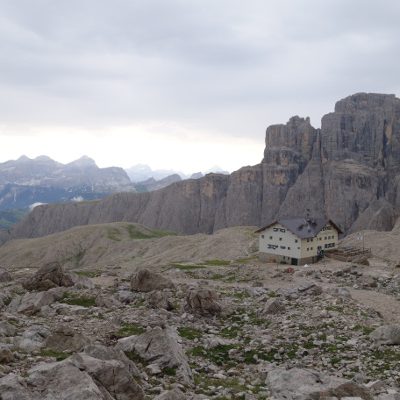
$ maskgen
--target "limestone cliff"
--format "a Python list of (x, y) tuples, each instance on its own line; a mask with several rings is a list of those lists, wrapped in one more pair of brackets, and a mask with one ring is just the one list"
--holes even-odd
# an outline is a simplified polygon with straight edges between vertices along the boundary
[(305, 213), (308, 207), (316, 216), (325, 214), (348, 232), (351, 228), (390, 229), (400, 209), (400, 100), (393, 95), (359, 93), (339, 101), (335, 107), (335, 111), (322, 118), (321, 130), (313, 128), (308, 118), (292, 117), (286, 125), (274, 125), (267, 128), (264, 157), (260, 164), (250, 167), (245, 167), (229, 175), (209, 174), (198, 180), (191, 179), (175, 183), (166, 188), (150, 193), (122, 193), (113, 195), (101, 201), (76, 204), (41, 206), (34, 209), (12, 232), (12, 237), (36, 237), (67, 229), (76, 225), (122, 221), (138, 222), (150, 227), (191, 234), (198, 232), (210, 233), (220, 228), (238, 225), (262, 225), (279, 216), (300, 215)]

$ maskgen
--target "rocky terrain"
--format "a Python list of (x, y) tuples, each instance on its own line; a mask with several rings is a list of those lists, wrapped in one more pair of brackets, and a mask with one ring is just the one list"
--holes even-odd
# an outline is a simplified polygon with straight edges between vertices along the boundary
[(174, 183), (166, 188), (150, 193), (115, 194), (97, 203), (38, 207), (17, 226), (12, 233), (13, 237), (36, 237), (61, 231), (79, 225), (121, 221), (136, 222), (154, 228), (189, 234), (201, 232), (210, 233), (225, 227), (241, 225), (262, 226), (277, 217), (303, 215), (308, 207), (316, 215), (326, 215), (346, 232), (363, 229), (391, 230), (399, 213), (400, 151), (400, 100), (393, 95), (359, 93), (336, 102), (335, 110), (322, 118), (321, 129), (313, 128), (308, 118), (292, 117), (286, 125), (273, 125), (267, 129), (264, 156), (260, 164), (240, 169), (229, 176), (218, 174), (210, 174), (200, 179), (191, 179)]
[(11, 241), (0, 248), (0, 399), (53, 399), (199, 399), (368, 399), (391, 400), (400, 398), (400, 275), (395, 265), (375, 255), (364, 265), (325, 259), (311, 266), (291, 266), (258, 262), (253, 228), (228, 228), (211, 235), (177, 236), (132, 224), (119, 223), (76, 228), (47, 237)]

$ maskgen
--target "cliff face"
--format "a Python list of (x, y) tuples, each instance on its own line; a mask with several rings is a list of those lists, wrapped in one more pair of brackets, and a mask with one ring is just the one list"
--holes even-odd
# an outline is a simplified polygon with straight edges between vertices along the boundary
[(210, 233), (224, 227), (239, 225), (264, 225), (279, 216), (304, 215), (308, 207), (314, 215), (326, 215), (347, 231), (352, 228), (391, 229), (395, 218), (400, 210), (400, 100), (393, 95), (371, 94), (360, 93), (337, 102), (334, 112), (323, 117), (320, 131), (312, 127), (308, 118), (292, 117), (286, 125), (272, 125), (266, 131), (266, 145), (262, 162), (255, 166), (243, 168), (229, 175), (210, 174), (201, 179), (178, 182), (166, 188), (150, 193), (122, 193), (113, 195), (101, 201), (82, 204), (69, 204), (37, 207), (12, 232), (13, 237), (34, 237), (56, 232), (78, 225), (106, 222), (125, 221), (138, 222), (150, 227), (191, 234), (198, 232)]

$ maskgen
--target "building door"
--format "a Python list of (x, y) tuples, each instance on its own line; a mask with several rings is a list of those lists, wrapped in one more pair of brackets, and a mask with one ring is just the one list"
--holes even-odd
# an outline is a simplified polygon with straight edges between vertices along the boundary
[(298, 259), (294, 258), (291, 258), (291, 265), (298, 265)]

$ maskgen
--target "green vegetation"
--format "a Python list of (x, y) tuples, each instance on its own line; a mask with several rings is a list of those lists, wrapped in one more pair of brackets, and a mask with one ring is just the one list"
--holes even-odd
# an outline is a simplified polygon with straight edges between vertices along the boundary
[(116, 336), (120, 338), (135, 335), (139, 335), (145, 332), (145, 330), (141, 325), (133, 323), (124, 323), (120, 326), (122, 327), (117, 331)]
[(363, 335), (367, 336), (374, 331), (374, 328), (372, 327), (365, 326), (357, 324), (357, 325), (354, 326), (353, 330), (356, 331), (360, 331), (364, 334)]
[(167, 236), (176, 235), (176, 234), (171, 232), (155, 229), (147, 229), (142, 228), (142, 230), (135, 225), (131, 224), (130, 224), (126, 226), (127, 231), (131, 239), (148, 239), (159, 238)]
[(119, 229), (115, 228), (107, 228), (107, 238), (114, 241), (121, 241), (121, 236), (120, 238), (121, 233)]
[(63, 296), (60, 301), (60, 302), (65, 304), (81, 306), (86, 307), (91, 307), (95, 306), (95, 299), (94, 297), (86, 296), (80, 296), (74, 293), (69, 292), (65, 292)]
[(215, 364), (220, 366), (225, 365), (223, 366), (228, 366), (232, 364), (232, 361), (229, 356), (229, 351), (235, 348), (235, 345), (219, 345), (211, 349), (206, 349), (202, 346), (197, 346), (191, 349), (188, 353), (193, 356), (205, 358), (209, 360)]
[(231, 264), (231, 262), (227, 260), (213, 259), (211, 260), (206, 260), (203, 264), (207, 266), (226, 266)]
[(16, 210), (12, 210), (0, 211), (0, 229), (8, 229), (12, 226), (18, 222), (27, 214), (29, 210), (23, 209), (14, 209)]
[(183, 271), (187, 271), (199, 269), (204, 269), (205, 267), (204, 265), (190, 264), (177, 263), (173, 263), (169, 265), (172, 267)]
[(136, 363), (143, 363), (144, 361), (139, 355), (136, 351), (132, 350), (133, 351), (129, 351), (125, 352), (125, 355), (132, 361)]
[(101, 272), (99, 271), (88, 271), (82, 270), (80, 271), (74, 271), (74, 273), (80, 276), (84, 277), (93, 278), (97, 277), (101, 275)]
[(162, 368), (164, 369), (162, 370), (165, 375), (172, 376), (176, 376), (177, 367), (176, 369), (176, 367), (164, 367), (166, 368)]
[(197, 338), (197, 339), (202, 337), (203, 333), (200, 331), (196, 329), (189, 327), (181, 327), (177, 329), (180, 336), (189, 340), (193, 340)]
[[(210, 387), (221, 387), (226, 388), (231, 390), (235, 393), (242, 393), (247, 391), (246, 385), (240, 383), (238, 378), (233, 378), (219, 379), (210, 377), (210, 374), (204, 372), (194, 375), (194, 379), (197, 391), (211, 396), (215, 393), (209, 390)], [(226, 398), (224, 398), (220, 397), (217, 399), (222, 400)], [(232, 398), (236, 399), (239, 397), (234, 397)]]
[(56, 361), (61, 361), (65, 359), (71, 355), (71, 353), (67, 352), (53, 351), (55, 350), (47, 349), (42, 349), (40, 353), (41, 356), (44, 357), (52, 357), (56, 358)]

